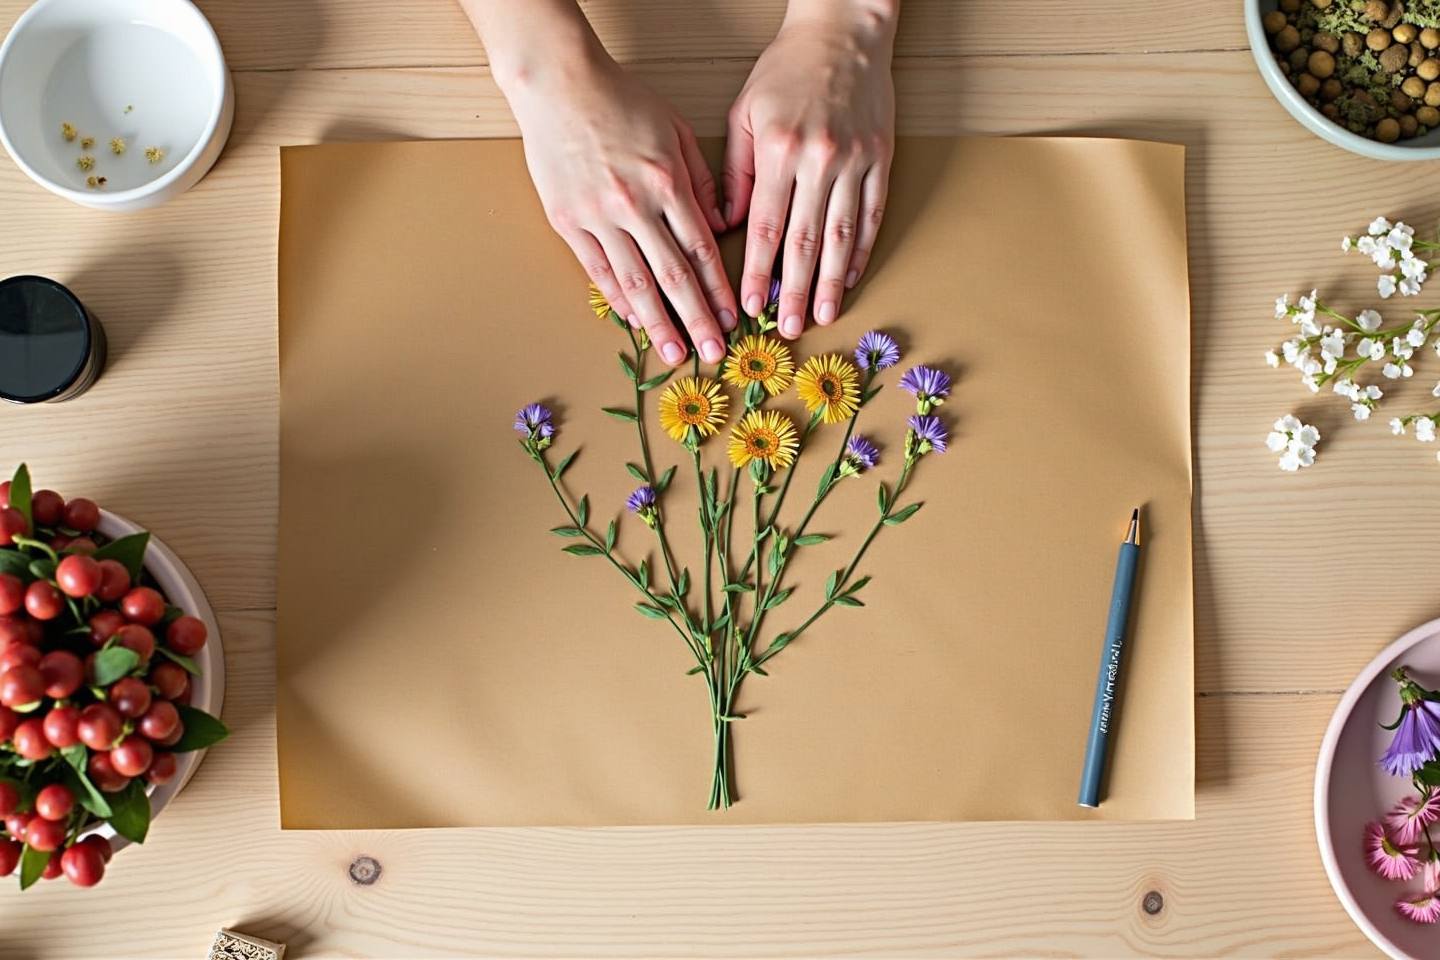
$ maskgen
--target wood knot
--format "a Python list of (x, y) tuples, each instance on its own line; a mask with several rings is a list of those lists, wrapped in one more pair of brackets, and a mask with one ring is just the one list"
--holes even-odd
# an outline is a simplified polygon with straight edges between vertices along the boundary
[(1142, 907), (1146, 913), (1153, 916), (1158, 914), (1162, 911), (1164, 904), (1163, 896), (1157, 891), (1152, 890), (1146, 893), (1142, 900)]
[(368, 856), (359, 856), (350, 864), (348, 872), (351, 879), (358, 885), (372, 885), (380, 878), (382, 871), (382, 866), (377, 860)]

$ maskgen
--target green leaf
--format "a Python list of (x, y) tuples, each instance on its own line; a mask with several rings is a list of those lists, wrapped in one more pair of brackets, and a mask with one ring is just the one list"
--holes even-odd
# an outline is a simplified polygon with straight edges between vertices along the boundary
[(744, 401), (747, 409), (752, 409), (757, 407), (762, 403), (764, 395), (761, 383), (757, 381), (752, 381), (747, 387), (744, 396)]
[(559, 480), (579, 451), (575, 450), (562, 458), (552, 472), (552, 479)]
[[(149, 799), (143, 788), (143, 778), (135, 778), (121, 791), (108, 795), (113, 814), (107, 819), (118, 834), (136, 843), (143, 843), (148, 832), (151, 812)], [(186, 731), (180, 742), (191, 733), (187, 722)], [(180, 743), (176, 743), (170, 750), (178, 752)]]
[(646, 380), (638, 386), (641, 391), (648, 391), (665, 383), (673, 374), (674, 370), (667, 370), (661, 374)]
[(833, 602), (837, 605), (849, 607), (864, 607), (864, 602), (847, 595), (834, 598)]
[(619, 408), (608, 408), (602, 408), (602, 412), (614, 418), (627, 422), (634, 422), (638, 420), (637, 414), (631, 411)]
[(637, 603), (634, 608), (647, 618), (655, 620), (665, 620), (669, 618), (668, 613), (663, 609), (647, 604), (641, 603)]
[(1440, 786), (1440, 765), (1438, 765), (1432, 760), (1415, 772), (1414, 777), (1423, 785), (1432, 787)]
[[(161, 619), (154, 629), (157, 636), (163, 634), (165, 628), (172, 622), (185, 614), (183, 609), (172, 604), (167, 604)], [(94, 598), (88, 596), (85, 600), (89, 614), (93, 615), (93, 611), (90, 611), (88, 605)], [(97, 608), (99, 602), (96, 601)]]
[(746, 669), (753, 673), (768, 677), (768, 673), (764, 669), (757, 665), (751, 665)]
[(850, 596), (856, 593), (871, 581), (872, 577), (865, 576), (847, 588), (844, 592), (845, 595)]
[(712, 625), (712, 633), (721, 631), (729, 623), (730, 615), (728, 610), (721, 613), (714, 621)]
[(648, 560), (642, 560), (639, 565), (637, 577), (642, 587), (648, 589), (649, 579), (649, 571)]
[(116, 539), (98, 549), (93, 555), (96, 560), (115, 559), (122, 563), (130, 573), (132, 580), (138, 581), (142, 573), (144, 554), (151, 535), (147, 532), (141, 532)]
[(869, 389), (862, 394), (861, 403), (862, 405), (869, 402), (872, 399), (880, 392), (880, 387), (876, 386)]
[(791, 588), (787, 588), (779, 593), (774, 595), (765, 605), (764, 609), (768, 610), (777, 607), (788, 599), (792, 592)]
[(662, 493), (667, 489), (671, 482), (676, 471), (676, 467), (672, 465), (661, 477), (654, 487), (657, 494)]
[(28, 581), (31, 558), (20, 550), (9, 548), (0, 548), (0, 573), (7, 573), (21, 578)]
[(679, 609), (679, 603), (671, 596), (667, 594), (661, 594), (653, 597), (661, 606), (675, 609)]
[(811, 534), (799, 537), (793, 542), (797, 546), (808, 546), (817, 545), (826, 542), (831, 538), (827, 535), (819, 534)]
[(52, 854), (35, 850), (26, 844), (23, 850), (20, 862), (20, 888), (23, 892), (39, 880)]
[(649, 483), (649, 479), (643, 469), (636, 465), (628, 462), (625, 465), (628, 472), (634, 477), (644, 483)]
[(618, 354), (622, 369), (627, 377), (632, 381), (637, 380), (637, 374), (630, 359), (622, 352)]
[(616, 521), (613, 519), (609, 521), (606, 537), (606, 552), (612, 551), (616, 538)]
[(69, 766), (64, 769), (68, 783), (80, 804), (89, 812), (99, 817), (108, 819), (112, 814), (112, 808), (101, 792), (90, 782), (86, 769), (88, 752), (84, 746), (78, 744), (60, 751)]
[(777, 574), (783, 561), (783, 556), (782, 539), (778, 538), (773, 541), (767, 565), (769, 574), (773, 577)]
[(105, 687), (126, 676), (138, 666), (140, 658), (136, 652), (126, 647), (112, 646), (97, 652), (93, 664), (93, 679), (97, 686)]
[(839, 577), (841, 571), (835, 570), (827, 580), (825, 588), (825, 595), (827, 599), (831, 598), (834, 594), (835, 589), (837, 585)]
[(791, 641), (791, 635), (787, 633), (782, 633), (772, 640), (770, 645), (766, 652), (767, 655), (772, 655), (783, 649)]
[(16, 791), (18, 798), (18, 802), (15, 808), (15, 812), (24, 812), (30, 810), (37, 789), (32, 787), (25, 781), (0, 776), (0, 784), (8, 785)]
[(587, 525), (589, 508), (588, 495), (582, 495), (576, 513), (579, 526), (583, 527)]
[(549, 531), (561, 537), (572, 538), (584, 536), (584, 531), (577, 527), (565, 526), (553, 528)]
[(200, 676), (202, 672), (194, 660), (187, 656), (176, 653), (161, 645), (157, 645), (156, 652), (179, 665), (189, 673), (196, 676)]
[(755, 588), (752, 584), (746, 583), (733, 583), (724, 586), (724, 592), (731, 593), (753, 592)]
[(32, 490), (31, 481), (27, 465), (22, 463), (17, 469), (12, 479), (8, 496), (9, 506), (20, 511), (24, 516), (27, 525), (33, 532), (32, 497)]
[(898, 512), (884, 520), (884, 525), (897, 525), (904, 522), (912, 516), (923, 505), (920, 503), (916, 503), (902, 509)]
[(676, 587), (676, 595), (683, 596), (688, 593), (690, 582), (690, 574), (688, 568), (684, 568), (681, 572)]
[(184, 730), (179, 740), (168, 748), (173, 752), (178, 753), (191, 752), (204, 749), (227, 738), (230, 732), (228, 728), (222, 721), (206, 712), (186, 705), (176, 704), (176, 708), (179, 713), (184, 726)]
[(15, 713), (25, 714), (34, 713), (41, 707), (44, 702), (43, 697), (41, 700), (37, 700), (29, 703), (16, 705), (11, 708)]
[(576, 556), (592, 556), (603, 555), (604, 551), (599, 548), (589, 544), (575, 544), (563, 548), (563, 552)]
[(817, 488), (817, 495), (823, 495), (828, 489), (835, 477), (837, 470), (835, 463), (831, 462), (827, 466), (822, 474), (820, 481)]
[(697, 664), (696, 666), (686, 671), (687, 676), (699, 673), (705, 670), (705, 665), (701, 664)]
[(57, 566), (56, 562), (47, 558), (43, 558), (32, 561), (29, 565), (29, 571), (32, 577), (38, 580), (53, 580)]
[(879, 509), (882, 517), (887, 513), (889, 502), (889, 496), (886, 487), (882, 481), (878, 488), (878, 499)]

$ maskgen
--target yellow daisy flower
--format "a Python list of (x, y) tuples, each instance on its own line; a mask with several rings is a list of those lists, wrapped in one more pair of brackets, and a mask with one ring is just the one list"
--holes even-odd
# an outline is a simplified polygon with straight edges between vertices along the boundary
[(859, 406), (858, 370), (851, 362), (836, 354), (829, 354), (812, 358), (803, 365), (795, 377), (797, 392), (811, 414), (823, 409), (823, 423), (833, 423), (844, 421), (855, 414)]
[(589, 300), (591, 308), (599, 319), (607, 319), (612, 311), (611, 305), (596, 285), (592, 281), (589, 285)]
[(720, 384), (710, 379), (701, 377), (685, 377), (671, 384), (661, 396), (658, 404), (661, 424), (674, 440), (684, 442), (692, 426), (702, 438), (715, 434), (727, 417), (728, 398), (722, 393)]
[(731, 435), (728, 446), (728, 454), (731, 461), (737, 468), (743, 468), (755, 460), (761, 460), (776, 469), (789, 467), (795, 459), (798, 445), (797, 433), (794, 424), (788, 417), (773, 411), (756, 411), (749, 413), (738, 423)]
[(788, 388), (794, 376), (795, 369), (789, 348), (778, 340), (763, 336), (746, 336), (732, 346), (725, 365), (724, 379), (739, 389), (746, 389), (753, 383), (760, 383), (771, 396), (777, 396)]

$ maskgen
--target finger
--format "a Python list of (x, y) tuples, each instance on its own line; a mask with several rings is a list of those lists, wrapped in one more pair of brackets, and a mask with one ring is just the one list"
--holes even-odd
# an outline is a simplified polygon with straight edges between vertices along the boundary
[(723, 217), (727, 227), (734, 227), (744, 220), (750, 208), (753, 186), (756, 175), (753, 135), (744, 121), (733, 116), (729, 122), (722, 173), (725, 202)]
[(852, 257), (856, 239), (857, 214), (860, 202), (861, 178), (857, 171), (847, 171), (839, 175), (832, 186), (827, 206), (815, 297), (814, 316), (819, 325), (828, 325), (838, 317), (845, 287), (844, 279)]
[[(714, 234), (704, 221), (701, 210), (682, 196), (674, 209), (666, 212), (666, 220), (676, 242), (693, 269), (710, 314), (727, 333), (737, 326), (735, 295), (728, 278)], [(707, 346), (705, 339), (692, 339), (705, 362), (718, 363), (723, 355), (723, 345), (717, 343), (718, 351)]]
[(742, 302), (747, 315), (756, 316), (764, 306), (768, 296), (775, 259), (784, 235), (784, 226), (795, 182), (793, 161), (778, 151), (758, 165), (748, 212), (747, 237), (741, 286)]
[(586, 272), (609, 304), (612, 310), (627, 321), (632, 328), (639, 328), (639, 320), (623, 291), (607, 256), (596, 237), (587, 231), (579, 231), (564, 238)]
[(617, 230), (604, 236), (602, 244), (622, 290), (635, 310), (635, 314), (662, 358), (673, 365), (684, 359), (687, 348), (665, 311), (654, 277), (643, 259), (635, 242), (629, 234)]
[(845, 279), (845, 288), (853, 288), (868, 266), (883, 218), (888, 191), (890, 167), (888, 160), (871, 166), (862, 183), (855, 245)]
[(812, 174), (803, 169), (797, 179), (785, 244), (779, 308), (779, 332), (784, 338), (793, 339), (802, 334), (815, 268), (819, 257), (826, 202), (832, 181), (817, 170)]
[(680, 128), (680, 143), (683, 157), (689, 176), (694, 196), (699, 208), (704, 214), (711, 234), (723, 233), (727, 226), (719, 208), (719, 201), (716, 181), (705, 158), (701, 152), (693, 133), (687, 125)]
[[(710, 363), (719, 362), (724, 356), (723, 336), (699, 283), (696, 271), (669, 231), (663, 225), (646, 223), (635, 237), (646, 259), (650, 264), (657, 282), (684, 325), (702, 359)], [(662, 357), (673, 366), (683, 361), (687, 351), (678, 353), (661, 348)], [(718, 262), (719, 256), (711, 237), (711, 263)], [(700, 217), (698, 209), (693, 216)]]

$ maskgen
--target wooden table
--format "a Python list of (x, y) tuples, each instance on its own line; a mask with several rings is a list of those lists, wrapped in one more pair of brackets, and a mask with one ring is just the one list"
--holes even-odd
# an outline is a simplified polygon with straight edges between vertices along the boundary
[[(864, 827), (282, 833), (278, 827), (273, 693), (277, 455), (276, 256), (279, 145), (322, 141), (513, 136), (517, 131), (473, 34), (451, 0), (200, 0), (225, 45), (239, 93), (234, 133), (222, 161), (193, 192), (160, 210), (126, 215), (92, 213), (45, 193), (0, 159), (0, 264), (5, 272), (49, 274), (72, 286), (107, 325), (112, 360), (99, 385), (73, 404), (0, 410), (0, 468), (26, 459), (42, 485), (89, 496), (153, 529), (187, 559), (220, 614), (229, 678), (224, 714), (235, 736), (211, 755), (141, 849), (126, 850), (93, 892), (59, 882), (0, 894), (0, 958), (203, 957), (213, 932), (226, 925), (289, 943), (294, 956), (611, 955), (1344, 956), (1376, 956), (1331, 893), (1316, 851), (1310, 801), (1315, 751), (1341, 690), (1382, 645), (1440, 610), (1424, 569), (1440, 514), (1434, 451), (1349, 418), (1345, 405), (1263, 365), (1262, 354), (1286, 334), (1270, 313), (1274, 296), (1318, 286), (1358, 310), (1374, 274), (1338, 253), (1338, 239), (1382, 213), (1426, 227), (1440, 211), (1431, 164), (1387, 165), (1351, 156), (1305, 133), (1274, 101), (1253, 69), (1237, 4), (1042, 0), (908, 0), (898, 43), (899, 132), (909, 134), (1087, 134), (1160, 139), (1186, 144), (1194, 314), (1197, 820), (1170, 824), (901, 824)], [(675, 102), (703, 135), (722, 134), (725, 111), (779, 20), (783, 0), (589, 0), (584, 5), (610, 49)], [(1283, 476), (1262, 443), (1272, 419), (1294, 410), (1325, 434), (1317, 467)], [(9, 29), (24, 0), (0, 0), (0, 26)], [(1066, 255), (1036, 233), (1037, 261)]]

